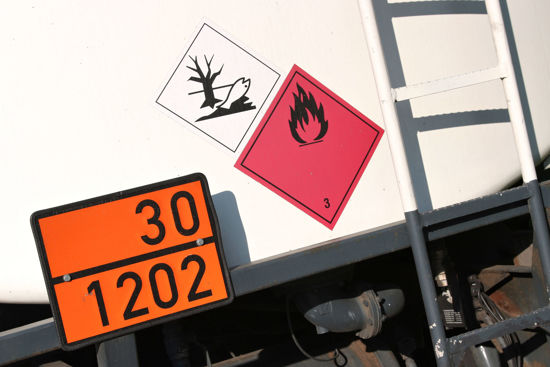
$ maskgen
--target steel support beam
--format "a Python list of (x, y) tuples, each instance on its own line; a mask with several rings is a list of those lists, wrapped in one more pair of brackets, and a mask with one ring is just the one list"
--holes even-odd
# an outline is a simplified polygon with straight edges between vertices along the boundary
[(546, 282), (547, 302), (550, 302), (550, 234), (540, 186), (537, 180), (533, 180), (527, 184), (530, 193), (530, 197), (528, 201), (531, 217), (534, 235), (534, 242), (538, 249), (542, 267), (542, 271)]
[(433, 346), (437, 364), (438, 367), (451, 367), (451, 359), (444, 327), (437, 301), (437, 296), (427, 248), (420, 215), (417, 210), (409, 212), (405, 212), (406, 221), (417, 274), (420, 285), (421, 292)]
[(0, 366), (29, 358), (49, 352), (60, 348), (60, 343), (57, 331), (52, 317), (20, 327), (2, 332), (0, 332)]
[(135, 367), (139, 366), (136, 343), (134, 334), (129, 334), (97, 344), (97, 357), (98, 367)]

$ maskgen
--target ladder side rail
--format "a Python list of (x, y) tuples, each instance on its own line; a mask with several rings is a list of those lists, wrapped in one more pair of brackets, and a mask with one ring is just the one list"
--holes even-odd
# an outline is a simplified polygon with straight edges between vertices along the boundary
[(493, 39), (499, 64), (503, 73), (502, 80), (516, 145), (520, 162), (523, 180), (526, 183), (537, 179), (536, 172), (526, 127), (525, 125), (524, 116), (514, 71), (512, 60), (501, 10), (499, 0), (486, 0), (486, 5), (487, 13), (491, 26)]
[(392, 91), (383, 52), (375, 17), (373, 5), (369, 1), (359, 0), (360, 9), (363, 27), (367, 42), (372, 66), (385, 125), (394, 168), (396, 175), (402, 203), (405, 212), (413, 211), (417, 210), (417, 203), (415, 197), (402, 136), (397, 113), (394, 103), (395, 97)]
[(437, 296), (430, 264), (421, 221), (418, 211), (402, 137), (398, 116), (394, 102), (395, 98), (392, 92), (375, 16), (372, 0), (359, 0), (359, 5), (364, 31), (366, 37), (378, 93), (394, 167), (406, 220), (417, 274), (419, 281), (433, 346), (438, 367), (446, 367), (451, 366), (449, 348), (437, 301)]
[(537, 177), (520, 98), (505, 27), (499, 0), (486, 0), (486, 7), (492, 31), (493, 38), (500, 67), (504, 74), (502, 81), (507, 103), (522, 173), (522, 177), (530, 192), (529, 206), (534, 233), (534, 238), (539, 250), (546, 285), (547, 297), (550, 302), (550, 235), (540, 187)]

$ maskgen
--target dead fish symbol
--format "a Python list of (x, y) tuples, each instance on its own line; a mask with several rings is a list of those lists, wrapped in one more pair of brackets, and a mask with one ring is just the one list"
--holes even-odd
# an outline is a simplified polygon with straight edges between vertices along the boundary
[(226, 98), (217, 108), (222, 108), (229, 109), (232, 103), (240, 99), (246, 94), (250, 87), (250, 79), (239, 78), (232, 86)]

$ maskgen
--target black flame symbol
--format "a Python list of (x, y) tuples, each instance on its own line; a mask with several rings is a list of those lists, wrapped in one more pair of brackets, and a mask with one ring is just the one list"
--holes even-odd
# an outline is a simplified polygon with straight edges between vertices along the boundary
[(328, 129), (328, 122), (324, 116), (324, 111), (322, 103), (318, 107), (314, 97), (311, 93), (307, 94), (299, 84), (297, 84), (298, 95), (294, 93), (294, 109), (290, 106), (290, 116), (289, 125), (293, 138), (302, 145), (306, 145), (320, 142), (325, 135)]

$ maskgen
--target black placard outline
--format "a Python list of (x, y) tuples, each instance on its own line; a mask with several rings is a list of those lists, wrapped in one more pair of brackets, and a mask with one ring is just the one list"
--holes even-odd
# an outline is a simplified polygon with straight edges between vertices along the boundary
[[(280, 74), (246, 50), (218, 31), (208, 24), (204, 23), (199, 30), (185, 53), (157, 98), (155, 102), (162, 107), (187, 123), (232, 152), (235, 153), (248, 133), (262, 108), (275, 87), (280, 77)], [(277, 77), (270, 90), (256, 112), (255, 116), (251, 121), (236, 147), (232, 149), (204, 131), (197, 126), (159, 102), (159, 100), (174, 76), (187, 56), (190, 49), (205, 26), (209, 28), (237, 47), (277, 75)]]
[[(371, 152), (376, 142), (378, 142), (381, 131), (373, 126), (352, 110), (332, 96), (319, 86), (317, 81), (313, 81), (298, 70), (295, 70), (292, 76), (284, 88), (283, 92), (280, 96), (275, 105), (271, 110), (268, 117), (261, 128), (244, 157), (238, 164), (252, 174), (280, 192), (286, 194), (288, 198), (305, 208), (322, 220), (330, 224), (334, 221), (354, 184), (357, 180), (360, 172)], [(274, 112), (278, 107), (280, 102), (286, 94), (289, 87), (292, 83), (297, 74), (310, 83), (320, 91), (333, 100), (352, 114), (375, 131), (376, 135), (373, 140), (368, 150), (344, 195), (339, 203), (337, 208), (330, 220), (318, 213), (284, 190), (245, 165), (245, 162), (260, 136), (269, 122)]]
[[(97, 343), (152, 326), (229, 304), (234, 300), (234, 293), (229, 271), (225, 259), (218, 221), (210, 193), (206, 177), (201, 173), (196, 173), (180, 177), (106, 195), (35, 212), (31, 216), (31, 225), (37, 248), (52, 312), (63, 350), (71, 351), (92, 344)], [(52, 277), (39, 223), (40, 219), (68, 212), (119, 200), (197, 181), (201, 183), (202, 190), (212, 230), (212, 236), (204, 239), (204, 245), (211, 243), (215, 244), (227, 294), (227, 298), (142, 322), (84, 339), (69, 343), (67, 341), (56, 295), (54, 285), (64, 282), (62, 277)], [(157, 250), (152, 249), (148, 253), (86, 269), (71, 273), (71, 280), (118, 268), (155, 258), (191, 249), (199, 246), (194, 242), (188, 242)]]

